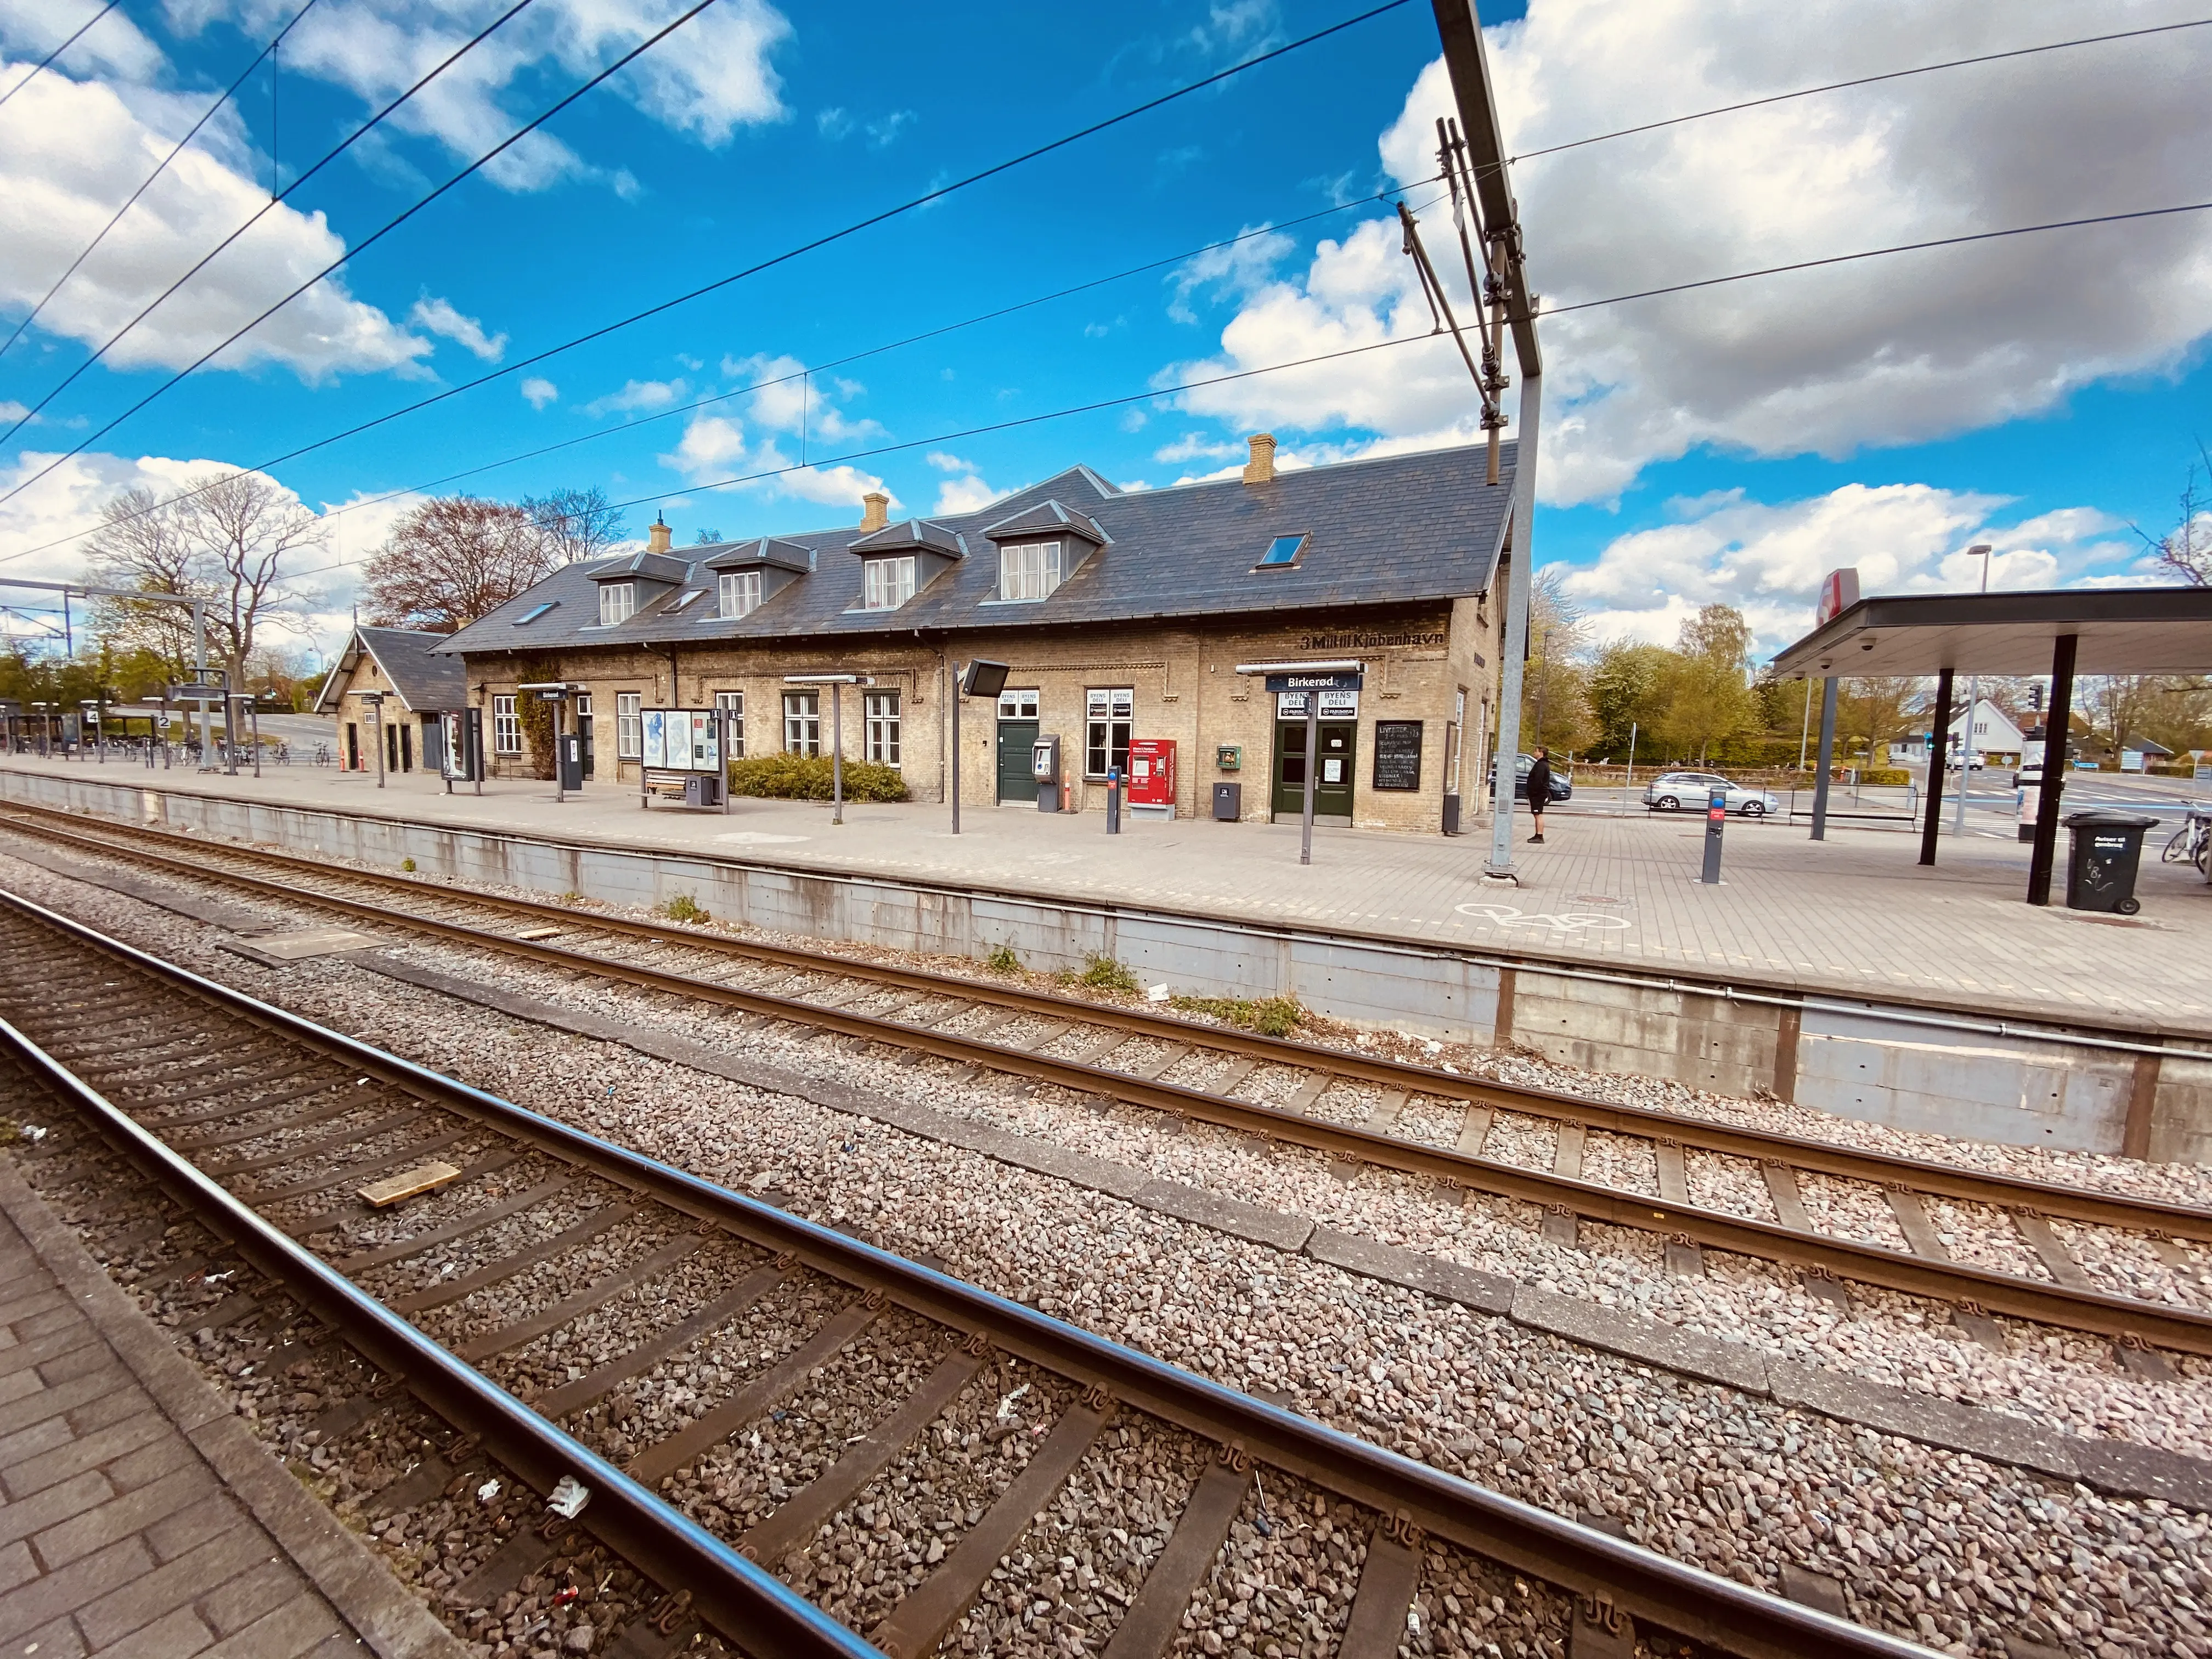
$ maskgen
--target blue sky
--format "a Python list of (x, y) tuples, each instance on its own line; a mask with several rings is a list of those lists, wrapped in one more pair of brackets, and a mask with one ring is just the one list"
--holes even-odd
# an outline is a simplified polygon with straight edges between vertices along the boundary
[[(444, 486), (504, 495), (589, 483), (665, 512), (680, 540), (837, 523), (878, 480), (908, 512), (966, 507), (1079, 459), (1120, 482), (1158, 487), (1236, 465), (1245, 432), (1272, 427), (1291, 465), (1471, 438), (1473, 400), (1449, 350), (1424, 343), (1177, 398), (1153, 388), (1428, 329), (1384, 205), (1371, 202), (916, 345), (842, 362), (889, 341), (1418, 181), (1442, 84), (1429, 8), (1417, 3), (553, 361), (271, 470), (329, 521), (333, 566), (358, 561), (415, 488), (519, 452), (596, 434), (595, 441)], [(1579, 313), (1545, 325), (1551, 385), (1538, 546), (1608, 633), (1662, 637), (1705, 598), (1744, 603), (1770, 643), (1794, 634), (1820, 569), (1858, 562), (1874, 588), (1965, 585), (1969, 541), (1996, 540), (2000, 585), (2142, 579), (2130, 521), (2164, 530), (2204, 422), (2207, 225), (2163, 222), (1926, 254)], [(798, 7), (724, 0), (249, 337), (254, 353), (205, 368), (0, 512), (0, 573), (76, 574), (76, 550), (23, 550), (84, 526), (125, 483), (172, 484), (207, 462), (250, 466), (810, 240), (1363, 9), (1287, 0), (1113, 7)], [(1559, 301), (1885, 243), (2196, 198), (2209, 29), (1892, 82), (1520, 164), (1516, 175), (1538, 287)], [(1515, 149), (1837, 77), (2186, 18), (2177, 3), (1814, 0), (1802, 7), (1539, 0), (1533, 15), (1484, 7)], [(0, 487), (26, 478), (264, 305), (681, 9), (669, 0), (537, 0), (422, 98), (307, 185), (0, 448)], [(288, 40), (273, 116), (265, 66), (0, 361), (0, 407), (33, 404), (112, 328), (396, 89), (499, 9), (318, 0)], [(297, 0), (128, 0), (0, 112), (0, 313), (10, 329), (173, 141), (296, 9)], [(95, 8), (95, 0), (0, 0), (1, 90)], [(732, 489), (714, 480), (800, 461), (799, 381), (677, 414), (682, 405), (826, 364), (805, 380), (805, 471)], [(1136, 394), (1103, 411), (932, 443), (940, 434)], [(343, 567), (319, 577), (323, 643), (350, 592)]]

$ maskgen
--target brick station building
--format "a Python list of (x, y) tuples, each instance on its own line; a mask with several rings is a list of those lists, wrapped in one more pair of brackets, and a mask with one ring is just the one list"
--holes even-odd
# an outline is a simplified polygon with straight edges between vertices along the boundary
[(1448, 791), (1462, 793), (1469, 821), (1481, 815), (1497, 690), (1514, 450), (1492, 486), (1480, 446), (1276, 472), (1272, 436), (1259, 435), (1241, 479), (1125, 492), (1080, 465), (969, 514), (889, 522), (885, 496), (870, 494), (859, 526), (677, 549), (657, 522), (643, 550), (569, 565), (434, 647), (465, 660), (469, 702), (481, 709), (492, 775), (532, 776), (517, 686), (558, 679), (586, 688), (572, 708), (592, 782), (639, 787), (642, 709), (728, 708), (746, 755), (828, 752), (832, 725), (830, 688), (785, 684), (786, 675), (856, 672), (874, 681), (843, 690), (844, 754), (897, 766), (916, 800), (945, 799), (953, 665), (979, 656), (1012, 665), (997, 706), (972, 699), (961, 712), (963, 805), (1034, 804), (1030, 747), (1039, 734), (1058, 734), (1076, 810), (1102, 810), (1108, 767), (1126, 765), (1133, 738), (1173, 742), (1176, 815), (1210, 815), (1216, 781), (1240, 781), (1244, 819), (1298, 814), (1305, 714), (1297, 693), (1270, 694), (1239, 662), (1356, 657), (1366, 664), (1364, 689), (1322, 694), (1319, 822), (1435, 833)]

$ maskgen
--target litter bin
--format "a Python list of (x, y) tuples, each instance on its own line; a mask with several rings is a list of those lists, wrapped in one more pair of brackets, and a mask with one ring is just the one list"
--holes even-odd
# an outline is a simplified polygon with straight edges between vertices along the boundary
[(1456, 792), (1445, 793), (1443, 799), (1442, 833), (1447, 836), (1455, 836), (1461, 834), (1462, 799)]
[(2071, 837), (2066, 902), (2069, 908), (2132, 915), (2141, 908), (2134, 892), (2144, 834), (2160, 822), (2156, 817), (2111, 811), (2087, 811), (2069, 815), (2064, 821)]
[(1241, 781), (1217, 781), (1212, 787), (1213, 817), (1218, 821), (1234, 822), (1241, 819)]

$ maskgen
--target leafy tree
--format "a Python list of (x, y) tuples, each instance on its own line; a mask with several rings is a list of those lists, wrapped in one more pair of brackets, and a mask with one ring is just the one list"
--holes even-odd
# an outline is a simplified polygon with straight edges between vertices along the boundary
[(1663, 710), (1676, 657), (1668, 647), (1651, 644), (1616, 643), (1601, 650), (1588, 678), (1588, 698), (1599, 731), (1595, 746), (1609, 755), (1625, 758), (1630, 751), (1632, 728), (1635, 728), (1639, 749), (1649, 757), (1657, 741), (1657, 722)]
[(1753, 635), (1744, 617), (1731, 606), (1708, 604), (1682, 625), (1659, 725), (1661, 734), (1683, 756), (1693, 751), (1702, 765), (1714, 747), (1753, 727), (1757, 710), (1746, 676)]
[(1524, 669), (1522, 714), (1522, 744), (1530, 752), (1540, 743), (1558, 752), (1571, 752), (1584, 747), (1598, 732), (1588, 701), (1587, 625), (1583, 612), (1564, 592), (1564, 571), (1556, 568), (1539, 573), (1530, 589), (1529, 655)]
[(1932, 720), (1932, 705), (1926, 701), (1926, 681), (1905, 678), (1843, 678), (1838, 683), (1837, 732), (1838, 757), (1846, 757), (1863, 750), (1871, 762), (1877, 744), (1885, 744), (1905, 735), (1916, 718), (1923, 714)]

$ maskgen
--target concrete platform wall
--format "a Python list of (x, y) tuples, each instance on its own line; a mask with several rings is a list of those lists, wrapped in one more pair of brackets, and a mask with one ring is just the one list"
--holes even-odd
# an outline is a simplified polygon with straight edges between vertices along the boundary
[(131, 784), (0, 770), (0, 798), (393, 867), (411, 856), (420, 872), (471, 882), (647, 907), (686, 895), (719, 918), (793, 934), (974, 957), (1007, 944), (1034, 969), (1080, 969), (1093, 953), (1127, 963), (1141, 980), (1206, 996), (1289, 996), (1330, 1017), (1462, 1041), (1510, 1042), (1579, 1067), (1667, 1079), (1739, 1097), (1766, 1093), (1847, 1117), (1971, 1139), (2212, 1163), (2212, 1062), (2070, 1040), (2112, 1035), (2053, 1024), (2026, 1033), (1978, 1031), (1902, 1002), (1735, 994), (1683, 979), (1569, 969), (1535, 958), (1364, 939), (1315, 931), (787, 868), (668, 851), (574, 844), (143, 788)]

